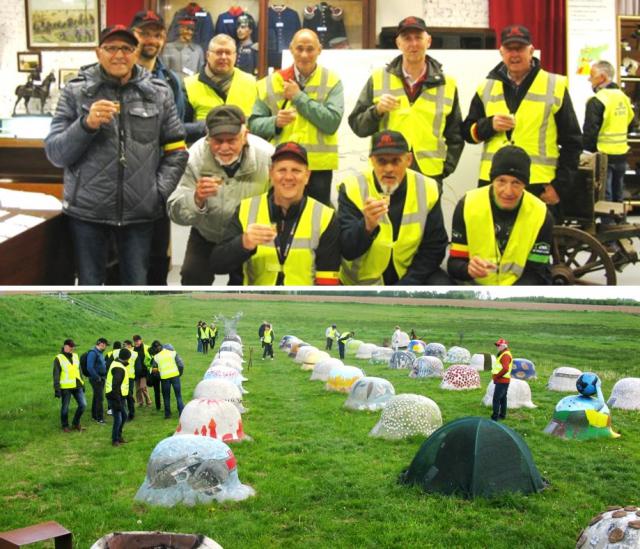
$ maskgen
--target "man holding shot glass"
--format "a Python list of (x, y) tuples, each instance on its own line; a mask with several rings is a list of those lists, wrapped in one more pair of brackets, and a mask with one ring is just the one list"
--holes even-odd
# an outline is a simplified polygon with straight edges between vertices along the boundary
[[(259, 137), (248, 134), (245, 116), (239, 107), (232, 105), (222, 105), (212, 109), (206, 117), (207, 136), (200, 139), (192, 145), (186, 171), (168, 201), (168, 210), (170, 218), (179, 225), (192, 226), (181, 271), (181, 281), (183, 285), (209, 285), (213, 283), (216, 271), (210, 266), (209, 255), (216, 244), (222, 241), (225, 228), (242, 199), (264, 193), (269, 189), (269, 171), (273, 146)], [(230, 275), (229, 284), (241, 284), (241, 275), (227, 271)]]
[(125, 25), (115, 25), (102, 30), (96, 52), (98, 63), (84, 67), (77, 78), (70, 82), (63, 90), (45, 142), (47, 158), (56, 166), (64, 168), (64, 190), (63, 211), (68, 217), (74, 248), (79, 285), (100, 285), (106, 282), (107, 255), (111, 238), (115, 239), (119, 263), (120, 283), (127, 285), (146, 285), (154, 223), (163, 216), (166, 200), (175, 187), (186, 165), (187, 157), (184, 129), (179, 119), (171, 90), (165, 83), (152, 78), (148, 71), (136, 64), (138, 40)]
[(346, 178), (339, 187), (339, 201), (338, 216), (341, 232), (341, 246), (343, 259), (340, 271), (341, 283), (351, 285), (446, 285), (452, 283), (440, 266), (445, 254), (448, 241), (440, 205), (440, 197), (436, 181), (410, 169), (412, 158), (407, 141), (401, 133), (387, 130), (373, 135), (370, 155), (371, 169)]

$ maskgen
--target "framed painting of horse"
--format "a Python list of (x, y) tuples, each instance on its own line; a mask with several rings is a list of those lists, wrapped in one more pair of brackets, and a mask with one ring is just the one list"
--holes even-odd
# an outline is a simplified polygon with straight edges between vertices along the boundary
[(100, 0), (68, 0), (61, 2), (54, 0), (25, 0), (27, 32), (27, 41), (29, 49), (89, 49), (98, 46), (100, 21)]

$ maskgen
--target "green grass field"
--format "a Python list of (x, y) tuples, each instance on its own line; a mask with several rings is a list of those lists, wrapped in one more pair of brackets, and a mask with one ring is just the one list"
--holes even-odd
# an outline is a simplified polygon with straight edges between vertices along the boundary
[[(640, 505), (640, 478), (638, 471), (640, 412), (613, 411), (613, 426), (622, 438), (585, 442), (562, 441), (542, 433), (561, 394), (544, 390), (552, 369), (565, 364), (600, 374), (607, 399), (617, 378), (639, 377), (638, 348), (640, 325), (639, 316), (615, 313), (510, 311), (333, 303), (310, 303), (246, 301), (199, 299), (188, 294), (152, 295), (128, 293), (93, 293), (80, 296), (118, 315), (116, 321), (102, 318), (46, 295), (5, 295), (0, 297), (2, 368), (0, 410), (0, 503), (0, 531), (54, 519), (73, 532), (76, 547), (85, 548), (110, 531), (161, 530), (206, 534), (226, 548), (265, 547), (571, 547), (582, 528), (607, 505)], [(494, 500), (466, 500), (428, 494), (396, 484), (397, 475), (409, 464), (424, 440), (421, 436), (393, 443), (367, 436), (380, 414), (344, 410), (345, 394), (330, 393), (277, 348), (275, 361), (260, 361), (257, 328), (263, 319), (273, 323), (277, 340), (287, 332), (323, 349), (325, 326), (335, 322), (340, 330), (355, 329), (358, 339), (379, 344), (390, 337), (395, 324), (448, 346), (461, 343), (472, 352), (492, 352), (496, 337), (505, 337), (516, 355), (534, 360), (539, 376), (531, 385), (536, 410), (513, 410), (505, 423), (525, 437), (540, 472), (551, 484), (544, 492), (531, 496), (513, 495)], [(253, 365), (245, 366), (246, 384), (244, 430), (254, 440), (232, 445), (241, 481), (256, 488), (257, 496), (242, 502), (167, 509), (138, 504), (133, 498), (144, 478), (148, 457), (157, 443), (173, 433), (178, 420), (165, 421), (155, 409), (139, 409), (135, 421), (125, 426), (124, 437), (131, 443), (119, 448), (110, 447), (110, 427), (93, 424), (88, 410), (82, 420), (87, 432), (64, 434), (59, 427), (59, 401), (53, 398), (51, 363), (65, 337), (74, 337), (82, 353), (100, 336), (122, 340), (140, 332), (148, 344), (156, 338), (173, 344), (186, 362), (182, 393), (187, 403), (212, 358), (196, 353), (196, 322), (220, 314), (230, 317), (240, 310), (244, 314), (237, 327), (247, 350), (253, 346)], [(392, 370), (350, 358), (344, 362), (364, 369), (367, 374), (388, 378), (398, 393), (422, 393), (438, 403), (445, 423), (465, 415), (489, 416), (490, 411), (480, 404), (490, 377), (482, 372), (483, 389), (464, 392), (442, 391), (437, 380), (410, 380), (407, 370)]]

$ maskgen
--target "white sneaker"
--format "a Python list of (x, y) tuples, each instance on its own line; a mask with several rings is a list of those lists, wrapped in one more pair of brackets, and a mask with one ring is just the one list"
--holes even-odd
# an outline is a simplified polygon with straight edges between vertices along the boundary
[(107, 411), (107, 415), (113, 415), (112, 412), (112, 410), (110, 409), (108, 410)]

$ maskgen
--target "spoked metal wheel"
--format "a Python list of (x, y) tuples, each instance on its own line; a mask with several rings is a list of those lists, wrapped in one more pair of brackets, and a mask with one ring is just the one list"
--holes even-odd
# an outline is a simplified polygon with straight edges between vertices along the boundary
[(552, 273), (554, 284), (561, 285), (616, 285), (616, 273), (614, 263), (602, 243), (588, 233), (577, 228), (564, 226), (554, 226), (553, 233), (553, 247), (552, 251), (553, 261)]

